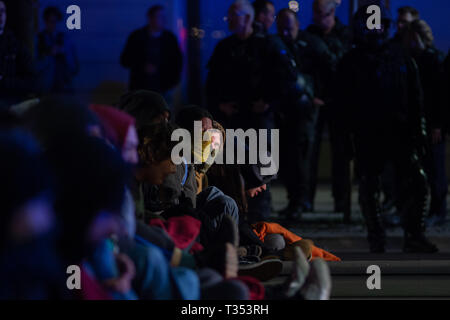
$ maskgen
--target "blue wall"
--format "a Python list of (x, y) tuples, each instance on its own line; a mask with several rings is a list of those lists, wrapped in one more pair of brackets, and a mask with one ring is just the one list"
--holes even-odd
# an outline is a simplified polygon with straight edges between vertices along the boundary
[[(187, 23), (186, 10), (189, 0), (39, 0), (41, 11), (48, 5), (57, 5), (63, 12), (70, 4), (78, 4), (82, 10), (82, 31), (68, 31), (69, 35), (76, 44), (81, 62), (81, 71), (75, 82), (76, 90), (87, 94), (105, 83), (111, 82), (116, 83), (118, 88), (125, 88), (128, 78), (128, 72), (120, 66), (119, 59), (121, 51), (130, 32), (146, 23), (146, 11), (152, 4), (164, 4), (167, 8), (169, 28), (178, 35), (182, 46), (186, 46)], [(206, 75), (206, 65), (217, 42), (224, 37), (228, 35), (227, 24), (224, 20), (228, 8), (234, 0), (201, 0), (201, 25), (197, 27), (204, 31), (201, 54), (203, 80)], [(422, 18), (428, 21), (434, 30), (437, 46), (442, 50), (447, 51), (450, 46), (450, 24), (447, 15), (450, 11), (450, 1), (446, 0), (391, 0), (391, 4), (394, 18), (397, 8), (403, 5), (411, 5), (416, 7), (422, 12)], [(312, 21), (312, 0), (298, 0), (300, 6), (299, 15), (302, 28), (306, 28)], [(348, 23), (349, 13), (349, 0), (342, 0), (342, 4), (338, 9), (338, 16), (344, 23)], [(288, 0), (275, 0), (276, 11), (288, 6)], [(178, 97), (184, 97), (184, 91), (187, 81), (186, 77), (178, 91)]]
[[(42, 11), (49, 5), (56, 5), (64, 14), (68, 5), (75, 4), (80, 5), (82, 18), (82, 30), (66, 31), (77, 47), (81, 65), (81, 70), (75, 81), (75, 87), (78, 92), (87, 94), (107, 82), (114, 82), (118, 88), (125, 87), (128, 80), (128, 71), (120, 66), (119, 61), (121, 52), (128, 36), (132, 31), (146, 24), (146, 13), (149, 7), (156, 4), (164, 4), (166, 8), (168, 27), (178, 35), (182, 35), (182, 30), (186, 25), (184, 0), (78, 0), (40, 0), (40, 17), (42, 17)], [(61, 24), (61, 28), (65, 28), (65, 21)]]

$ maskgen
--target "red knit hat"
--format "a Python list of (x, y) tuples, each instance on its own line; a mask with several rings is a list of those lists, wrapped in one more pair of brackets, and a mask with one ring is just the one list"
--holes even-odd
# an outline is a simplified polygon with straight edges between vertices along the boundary
[(91, 105), (90, 109), (97, 114), (102, 124), (107, 139), (114, 144), (117, 148), (122, 148), (125, 142), (126, 137), (130, 126), (135, 125), (135, 119), (126, 113), (119, 110), (111, 106), (103, 105)]

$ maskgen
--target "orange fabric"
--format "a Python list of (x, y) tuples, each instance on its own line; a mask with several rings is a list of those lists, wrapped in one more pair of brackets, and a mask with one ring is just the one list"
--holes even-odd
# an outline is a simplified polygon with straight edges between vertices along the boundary
[[(255, 233), (263, 243), (266, 235), (271, 234), (281, 234), (284, 238), (287, 244), (291, 244), (298, 241), (302, 240), (302, 238), (276, 223), (260, 222), (253, 225), (253, 229)], [(326, 251), (315, 246), (312, 246), (312, 258), (314, 259), (321, 258), (327, 261), (341, 261), (341, 259), (330, 253)]]

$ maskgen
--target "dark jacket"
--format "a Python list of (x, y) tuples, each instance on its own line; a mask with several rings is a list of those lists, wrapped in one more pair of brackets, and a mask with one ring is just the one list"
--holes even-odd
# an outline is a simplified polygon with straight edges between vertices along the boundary
[(351, 48), (352, 38), (350, 28), (344, 25), (336, 18), (336, 24), (330, 33), (326, 34), (320, 28), (315, 25), (311, 25), (305, 30), (312, 35), (311, 45), (316, 53), (315, 66), (315, 82), (316, 96), (327, 102), (332, 98), (331, 92), (336, 80), (336, 74), (338, 65), (340, 61), (345, 54)]
[(266, 61), (266, 37), (254, 33), (251, 37), (245, 40), (240, 40), (237, 36), (233, 35), (222, 40), (218, 43), (208, 64), (208, 73), (206, 86), (208, 105), (214, 116), (217, 116), (217, 109), (220, 103), (235, 102), (242, 108), (248, 108), (249, 104), (262, 98), (263, 100), (265, 93), (263, 84)]
[(0, 106), (9, 106), (15, 103), (26, 100), (28, 95), (32, 94), (35, 88), (35, 71), (30, 54), (22, 44), (16, 38), (11, 32), (5, 31), (0, 37), (0, 98)]
[(339, 78), (337, 94), (339, 115), (346, 125), (354, 134), (361, 135), (365, 134), (388, 137), (395, 133), (400, 134), (409, 140), (413, 138), (422, 138), (423, 102), (423, 96), (417, 66), (413, 59), (397, 46), (386, 45), (377, 52), (361, 47), (356, 47), (346, 54), (339, 66)]
[(307, 73), (311, 64), (306, 54), (309, 44), (304, 38), (300, 37), (295, 41), (291, 42), (286, 41), (277, 35), (269, 37), (269, 47), (268, 52), (270, 56), (269, 75), (266, 90), (269, 96), (268, 100), (272, 105), (276, 106), (276, 109), (279, 114), (288, 115), (300, 114), (303, 116), (307, 116), (313, 113), (312, 99), (314, 98), (314, 85), (312, 75)]
[[(130, 80), (129, 87), (131, 91), (136, 90), (143, 89), (155, 91), (163, 93), (173, 88), (179, 83), (183, 64), (183, 58), (176, 36), (169, 31), (163, 31), (159, 37), (151, 37), (146, 26), (133, 32), (128, 39), (124, 50), (121, 56), (121, 63), (123, 67), (130, 69)], [(155, 74), (150, 75), (144, 71), (147, 64), (152, 64), (156, 66), (157, 70)]]

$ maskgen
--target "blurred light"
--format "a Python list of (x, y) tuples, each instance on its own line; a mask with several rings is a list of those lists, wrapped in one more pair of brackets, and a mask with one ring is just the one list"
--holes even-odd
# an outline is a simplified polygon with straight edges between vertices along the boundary
[(296, 1), (289, 1), (288, 6), (289, 4), (289, 9), (295, 12), (298, 12), (299, 10), (299, 3)]
[(200, 39), (204, 38), (205, 34), (205, 31), (203, 29), (199, 29), (199, 28), (194, 27), (191, 29), (190, 36), (196, 38), (196, 39)]

